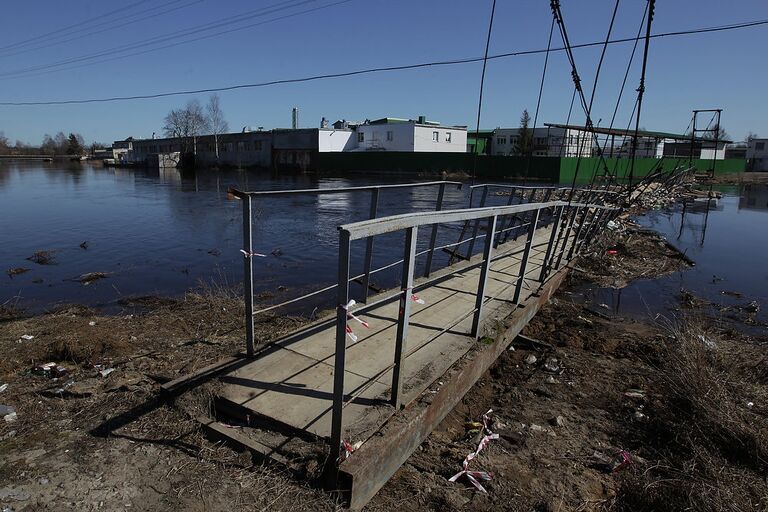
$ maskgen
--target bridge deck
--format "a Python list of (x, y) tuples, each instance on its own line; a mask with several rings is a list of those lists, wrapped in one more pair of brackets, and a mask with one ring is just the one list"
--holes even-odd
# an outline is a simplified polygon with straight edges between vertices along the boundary
[[(222, 387), (218, 396), (227, 405), (253, 418), (265, 420), (290, 430), (324, 438), (330, 437), (335, 343), (335, 313), (306, 333), (284, 338), (271, 345), (255, 360), (221, 377)], [(480, 270), (478, 266), (471, 268), (482, 256), (476, 256), (471, 260), (436, 273), (441, 278), (417, 293), (425, 305), (413, 303), (405, 349), (407, 356), (403, 365), (403, 403), (407, 404), (431, 385), (476, 343), (470, 332)], [(393, 300), (360, 315), (370, 323), (370, 330), (353, 321), (349, 323), (360, 339), (354, 344), (348, 339), (345, 373), (346, 400), (355, 397), (344, 410), (344, 430), (353, 441), (368, 439), (396, 410), (388, 403), (393, 371), (387, 368), (393, 363), (399, 303)], [(487, 282), (483, 321), (508, 314), (522, 254), (502, 255), (520, 251), (525, 244), (525, 235), (501, 245), (495, 249)], [(536, 230), (520, 301), (526, 299), (538, 286), (537, 280), (552, 226)], [(463, 320), (446, 331), (447, 326), (464, 316)]]

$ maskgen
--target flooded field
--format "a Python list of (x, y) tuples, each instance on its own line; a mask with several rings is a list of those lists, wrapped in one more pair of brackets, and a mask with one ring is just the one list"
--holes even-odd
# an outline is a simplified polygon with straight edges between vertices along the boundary
[(768, 301), (768, 268), (764, 256), (768, 250), (768, 185), (746, 184), (740, 187), (722, 187), (723, 198), (707, 212), (705, 204), (684, 210), (680, 204), (668, 211), (654, 211), (634, 219), (643, 226), (658, 231), (696, 263), (694, 267), (661, 278), (637, 281), (620, 290), (605, 288), (590, 292), (590, 299), (597, 304), (605, 304), (616, 313), (637, 317), (654, 317), (659, 314), (667, 316), (691, 295), (712, 303), (712, 307), (724, 314), (746, 311), (759, 307), (754, 318), (761, 323), (768, 322), (768, 312), (764, 309)]

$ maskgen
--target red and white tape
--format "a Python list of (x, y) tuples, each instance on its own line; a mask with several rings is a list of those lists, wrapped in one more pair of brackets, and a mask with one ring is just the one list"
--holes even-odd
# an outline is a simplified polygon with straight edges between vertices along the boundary
[(470, 483), (478, 490), (487, 494), (486, 490), (479, 481), (490, 481), (493, 475), (491, 472), (479, 471), (471, 471), (468, 469), (469, 463), (479, 455), (481, 451), (487, 447), (491, 440), (499, 439), (499, 435), (492, 432), (489, 425), (490, 421), (490, 416), (493, 411), (490, 408), (486, 413), (482, 415), (482, 420), (484, 427), (486, 433), (478, 445), (477, 449), (466, 456), (462, 464), (462, 471), (456, 474), (449, 479), (450, 482), (456, 482), (462, 475), (466, 476)]
[(254, 252), (250, 252), (240, 248), (240, 252), (243, 253), (245, 258), (258, 257), (262, 257), (266, 258), (267, 256), (264, 254)]
[[(339, 305), (340, 308), (346, 311), (348, 319), (352, 319), (356, 321), (366, 328), (370, 328), (370, 326), (367, 322), (353, 314), (350, 309), (356, 305), (356, 301), (352, 299), (345, 305)], [(351, 326), (348, 325), (344, 328), (348, 336), (353, 342), (353, 343), (358, 341), (358, 337), (352, 330)]]

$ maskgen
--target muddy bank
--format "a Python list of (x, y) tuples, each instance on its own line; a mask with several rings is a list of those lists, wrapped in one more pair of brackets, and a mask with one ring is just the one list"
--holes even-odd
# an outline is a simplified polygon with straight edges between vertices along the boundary
[(711, 179), (706, 181), (718, 184), (736, 185), (740, 184), (759, 183), (768, 184), (768, 172), (742, 172), (738, 173), (720, 174)]
[[(575, 303), (573, 290), (591, 286), (621, 286), (634, 279), (648, 279), (689, 264), (657, 236), (623, 222), (576, 264), (570, 282), (528, 325), (523, 333), (534, 341), (519, 339), (474, 387), (373, 500), (371, 510), (446, 510), (595, 511), (764, 510), (768, 505), (768, 485), (763, 478), (768, 444), (768, 360), (764, 352), (768, 334), (748, 334), (735, 321), (725, 322), (707, 313), (708, 303), (682, 300), (680, 310), (662, 318), (640, 321), (614, 316), (594, 304)], [(478, 445), (477, 423), (488, 409), (493, 411), (490, 430), (498, 435), (471, 464), (470, 469), (492, 473), (492, 480), (481, 482), (488, 493), (478, 492), (464, 476), (452, 484), (447, 480), (460, 471), (462, 459)], [(624, 257), (606, 252), (619, 243), (629, 249)]]

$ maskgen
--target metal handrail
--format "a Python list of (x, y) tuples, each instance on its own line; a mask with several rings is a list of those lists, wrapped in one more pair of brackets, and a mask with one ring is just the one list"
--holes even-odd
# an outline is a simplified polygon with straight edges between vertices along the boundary
[(482, 219), (495, 216), (502, 216), (549, 208), (568, 206), (579, 208), (615, 209), (616, 208), (602, 205), (579, 203), (569, 203), (562, 201), (551, 201), (544, 203), (529, 203), (513, 205), (463, 209), (435, 212), (418, 212), (360, 221), (339, 226), (339, 230), (348, 234), (350, 240), (355, 240), (420, 226)]
[[(469, 335), (478, 338), (484, 306), (514, 287), (510, 301), (519, 305), (526, 277), (531, 272), (537, 272), (539, 282), (543, 284), (551, 271), (559, 269), (564, 258), (568, 261), (588, 243), (596, 229), (619, 213), (621, 208), (590, 203), (569, 202), (560, 200), (533, 203), (394, 215), (382, 218), (365, 220), (339, 226), (339, 256), (335, 342), (333, 396), (329, 461), (337, 461), (342, 438), (343, 410), (351, 400), (345, 400), (344, 387), (349, 313), (344, 305), (349, 302), (349, 286), (351, 247), (353, 241), (405, 230), (404, 256), (402, 260), (401, 289), (355, 311), (359, 313), (381, 303), (399, 300), (397, 327), (394, 343), (394, 361), (376, 375), (375, 380), (388, 371), (392, 371), (390, 403), (398, 409), (402, 404), (403, 366), (406, 357), (422, 346), (407, 350), (406, 343), (410, 321), (411, 297), (415, 289), (425, 286), (425, 281), (415, 285), (414, 275), (418, 229), (445, 223), (475, 221), (475, 231), (471, 240), (485, 238), (483, 253), (479, 261), (467, 265), (462, 269), (480, 268), (474, 308), (449, 322), (453, 327), (472, 315), (472, 325)], [(527, 232), (517, 273), (494, 297), (486, 297), (486, 286), (492, 262), (519, 254), (521, 249), (516, 247), (501, 254), (494, 254), (494, 242), (499, 234), (509, 228), (500, 227), (497, 219), (524, 214), (528, 222), (521, 223)], [(534, 244), (534, 237), (541, 221), (549, 223), (554, 219), (546, 244)], [(547, 245), (542, 262), (533, 268), (529, 267), (532, 248)], [(482, 220), (487, 222), (486, 233), (478, 235), (479, 225)], [(546, 221), (541, 218), (541, 212), (551, 210), (554, 214)], [(446, 330), (443, 330), (428, 341), (430, 343)], [(361, 394), (365, 389), (358, 389), (356, 395)]]
[(464, 185), (461, 181), (440, 181), (408, 183), (381, 185), (360, 186), (356, 187), (344, 187), (305, 189), (270, 190), (256, 191), (242, 191), (231, 187), (228, 192), (238, 197), (278, 196), (285, 195), (310, 194), (319, 194), (341, 193), (359, 191), (372, 191), (378, 189), (412, 188), (425, 186), (444, 185), (457, 185), (459, 189)]

